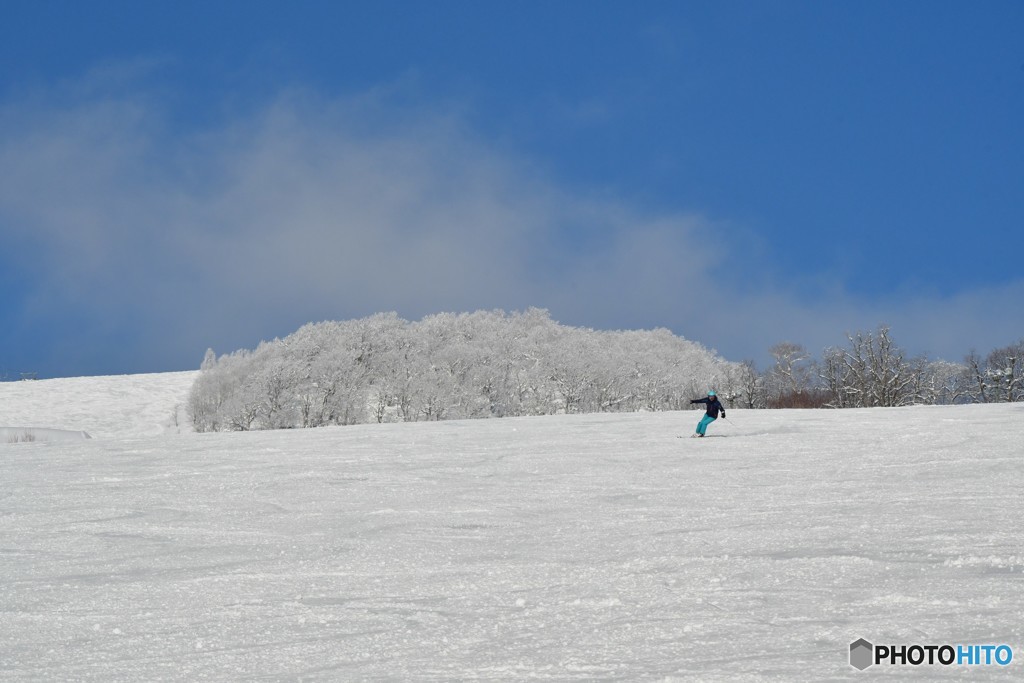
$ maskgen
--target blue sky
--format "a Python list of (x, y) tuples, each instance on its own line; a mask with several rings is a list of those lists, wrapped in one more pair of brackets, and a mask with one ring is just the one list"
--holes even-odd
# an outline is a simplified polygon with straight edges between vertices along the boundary
[(1024, 4), (1017, 2), (194, 2), (4, 2), (0, 15), (0, 371), (57, 376), (195, 369), (209, 346), (222, 353), (287, 334), (307, 321), (350, 318), (392, 310), (411, 320), (434, 312), (540, 306), (562, 323), (608, 329), (666, 327), (736, 360), (768, 361), (767, 348), (780, 341), (800, 342), (816, 354), (853, 332), (889, 324), (896, 341), (912, 352), (958, 360), (973, 348), (983, 352), (1024, 338)]

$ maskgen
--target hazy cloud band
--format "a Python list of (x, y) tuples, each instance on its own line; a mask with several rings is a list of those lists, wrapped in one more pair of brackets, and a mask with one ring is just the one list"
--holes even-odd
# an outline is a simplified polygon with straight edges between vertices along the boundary
[(801, 342), (813, 350), (842, 342), (844, 332), (888, 322), (899, 342), (923, 351), (957, 358), (972, 347), (988, 348), (1020, 338), (1024, 282), (943, 298), (903, 294), (881, 302), (855, 301), (826, 276), (781, 278), (736, 245), (745, 235), (694, 213), (673, 213), (620, 200), (595, 200), (561, 187), (535, 163), (483, 142), (458, 116), (441, 108), (396, 109), (385, 93), (329, 100), (309, 92), (287, 92), (261, 106), (200, 130), (173, 127), (169, 110), (157, 97), (87, 91), (6, 103), (0, 112), (0, 242), (10, 263), (16, 250), (31, 252), (31, 285), (21, 308), (19, 329), (61, 337), (70, 317), (79, 323), (74, 340), (50, 341), (50, 354), (99, 358), (120, 339), (127, 367), (160, 370), (195, 366), (208, 345), (225, 351), (286, 333), (308, 320), (355, 317), (389, 309), (409, 318), (446, 310), (546, 307), (564, 323), (609, 328), (665, 326), (737, 359), (760, 356), (780, 339)]

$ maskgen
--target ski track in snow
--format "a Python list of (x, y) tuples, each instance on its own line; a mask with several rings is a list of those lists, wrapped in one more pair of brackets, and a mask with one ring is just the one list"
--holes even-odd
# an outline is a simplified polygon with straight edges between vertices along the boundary
[[(155, 382), (154, 402), (168, 404), (172, 378), (155, 375), (121, 380), (135, 387), (117, 399), (104, 383), (75, 390), (89, 405), (47, 416), (40, 398), (31, 421), (56, 429), (84, 429), (97, 438), (79, 442), (0, 444), (0, 677), (6, 680), (694, 680), (855, 680), (866, 676), (848, 666), (848, 645), (860, 636), (877, 643), (1009, 643), (1016, 659), (1006, 668), (925, 667), (912, 673), (927, 679), (1018, 678), (1024, 608), (1024, 504), (1024, 406), (1010, 405), (831, 411), (729, 411), (730, 421), (713, 423), (707, 439), (677, 439), (692, 430), (700, 413), (613, 414), (366, 426), (236, 434), (177, 434), (167, 431), (163, 409), (128, 410), (125, 396), (144, 396), (147, 382)], [(1, 424), (20, 427), (10, 394), (2, 394)], [(116, 415), (137, 415), (119, 429), (103, 406)], [(31, 386), (17, 399), (32, 408)]]

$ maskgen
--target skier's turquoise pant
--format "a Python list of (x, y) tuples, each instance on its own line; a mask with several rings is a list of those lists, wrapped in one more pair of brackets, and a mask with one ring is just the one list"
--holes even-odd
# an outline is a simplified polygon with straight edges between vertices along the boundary
[(705, 434), (707, 427), (718, 418), (709, 415), (705, 415), (701, 420), (696, 428), (696, 432), (702, 436)]

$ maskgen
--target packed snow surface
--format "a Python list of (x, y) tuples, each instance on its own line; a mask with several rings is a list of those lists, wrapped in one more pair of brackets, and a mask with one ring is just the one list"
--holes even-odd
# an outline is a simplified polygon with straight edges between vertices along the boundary
[[(1020, 678), (1024, 606), (1024, 405), (821, 411), (730, 411), (701, 439), (688, 439), (700, 413), (613, 414), (365, 426), (257, 433), (179, 434), (163, 429), (163, 408), (150, 412), (157, 424), (115, 428), (103, 402), (122, 400), (98, 385), (90, 405), (30, 417), (55, 429), (86, 429), (93, 440), (0, 444), (0, 680), (620, 680), (865, 680), (848, 662), (849, 643), (861, 637), (880, 644), (1008, 643), (1016, 656), (1008, 668), (925, 667), (920, 678)], [(166, 379), (156, 381), (155, 402), (165, 402)], [(18, 409), (3, 405), (7, 424)]]

